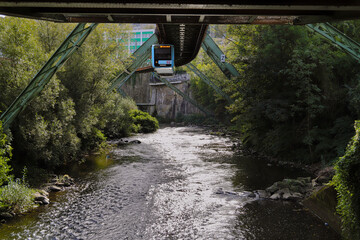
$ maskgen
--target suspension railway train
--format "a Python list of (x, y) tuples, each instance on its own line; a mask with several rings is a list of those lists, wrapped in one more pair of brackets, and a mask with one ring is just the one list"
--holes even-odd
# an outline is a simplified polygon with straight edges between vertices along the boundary
[(154, 44), (156, 45), (152, 45), (152, 66), (157, 73), (161, 76), (173, 76), (174, 74), (174, 46), (169, 44)]

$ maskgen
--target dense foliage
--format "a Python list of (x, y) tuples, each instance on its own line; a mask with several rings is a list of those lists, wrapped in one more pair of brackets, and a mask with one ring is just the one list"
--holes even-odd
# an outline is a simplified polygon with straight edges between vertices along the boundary
[(33, 190), (26, 184), (25, 180), (26, 172), (23, 173), (23, 178), (14, 180), (12, 175), (9, 175), (11, 168), (8, 163), (11, 159), (12, 155), (12, 149), (9, 143), (7, 136), (3, 133), (2, 124), (0, 120), (0, 212), (6, 211), (10, 211), (16, 213), (21, 213), (33, 207)]
[[(338, 209), (342, 217), (344, 232), (348, 239), (360, 239), (360, 182), (359, 139), (360, 123), (356, 122), (356, 134), (349, 144), (345, 154), (345, 148), (354, 132), (352, 126), (355, 120), (360, 118), (360, 70), (358, 62), (316, 34), (308, 32), (304, 26), (230, 26), (227, 30), (221, 27), (217, 29), (223, 31), (225, 38), (220, 40), (228, 58), (237, 68), (241, 76), (237, 79), (227, 80), (207, 57), (201, 57), (196, 60), (197, 66), (211, 78), (215, 80), (236, 102), (227, 107), (233, 118), (237, 130), (242, 133), (242, 140), (245, 145), (273, 157), (306, 163), (319, 162), (326, 164), (334, 164), (337, 160), (336, 167), (337, 172), (334, 182), (339, 193), (339, 202)], [(196, 78), (192, 83), (196, 98), (204, 105), (215, 109), (223, 106), (223, 102), (214, 101), (214, 92)], [(336, 24), (336, 27), (358, 42), (360, 41), (360, 21), (350, 21)]]
[[(357, 118), (359, 108), (357, 104), (358, 75), (360, 71), (355, 60), (325, 41), (320, 37), (311, 33), (303, 26), (230, 26), (225, 33), (225, 38), (221, 41), (229, 61), (235, 65), (242, 76), (237, 79), (228, 80), (215, 66), (206, 55), (196, 60), (197, 66), (219, 85), (226, 92), (234, 99), (235, 103), (227, 107), (232, 116), (237, 128), (242, 134), (242, 140), (244, 144), (268, 155), (289, 160), (307, 162), (322, 161), (327, 164), (343, 154), (348, 141), (353, 134), (352, 123)], [(199, 80), (194, 79), (192, 86), (196, 92), (195, 96), (203, 105), (212, 107), (212, 109), (223, 109), (225, 104), (218, 95), (214, 100), (214, 92), (206, 85)]]
[(360, 167), (360, 121), (356, 121), (355, 126), (356, 134), (352, 139), (347, 147), (346, 154), (342, 157), (340, 157), (335, 167), (336, 173), (334, 180), (339, 196), (338, 212), (340, 213), (342, 220), (342, 225), (344, 234), (347, 239), (360, 239)]
[[(136, 108), (135, 102), (124, 98), (115, 92), (107, 93), (109, 82), (117, 72), (123, 69), (123, 62), (127, 55), (124, 48), (119, 47), (119, 43), (112, 39), (124, 37), (124, 33), (128, 29), (128, 25), (109, 24), (98, 26), (87, 39), (81, 48), (67, 61), (41, 93), (27, 107), (18, 117), (11, 127), (12, 136), (12, 144), (15, 150), (12, 166), (20, 170), (25, 166), (40, 166), (46, 168), (53, 168), (77, 159), (83, 152), (93, 150), (101, 146), (107, 137), (123, 136), (130, 133), (131, 127), (131, 119), (128, 111)], [(4, 111), (24, 88), (35, 74), (56, 49), (75, 25), (71, 24), (60, 24), (6, 17), (0, 19), (0, 111)]]
[(2, 186), (4, 182), (6, 182), (10, 180), (10, 178), (9, 173), (11, 169), (8, 163), (12, 155), (11, 151), (12, 149), (8, 141), (6, 134), (3, 133), (2, 124), (0, 120), (0, 186)]
[(147, 133), (154, 132), (159, 128), (159, 123), (157, 119), (146, 112), (145, 112), (138, 110), (131, 110), (130, 113), (133, 123), (133, 128), (135, 132), (143, 133)]

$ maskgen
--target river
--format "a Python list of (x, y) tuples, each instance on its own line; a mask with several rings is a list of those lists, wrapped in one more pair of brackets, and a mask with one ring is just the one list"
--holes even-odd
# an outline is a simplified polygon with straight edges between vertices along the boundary
[(249, 191), (266, 188), (276, 181), (301, 176), (308, 176), (302, 170), (268, 165), (265, 161), (235, 153), (231, 149), (232, 143), (228, 138), (208, 134), (204, 129), (196, 127), (165, 127), (152, 134), (139, 135), (131, 138), (140, 140), (142, 144), (132, 144), (118, 147), (111, 152), (110, 157), (100, 156), (69, 171), (71, 175), (75, 177), (76, 185), (68, 190), (50, 195), (52, 203), (24, 216), (16, 218), (0, 227), (0, 239), (160, 239), (282, 239), (286, 240), (339, 239), (338, 235), (321, 221), (297, 203), (266, 200), (247, 197)]

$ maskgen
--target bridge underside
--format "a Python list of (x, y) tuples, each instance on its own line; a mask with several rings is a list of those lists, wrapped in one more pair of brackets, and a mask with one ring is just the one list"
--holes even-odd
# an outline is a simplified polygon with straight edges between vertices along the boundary
[(175, 24), (157, 24), (157, 32), (159, 43), (173, 44), (175, 48), (175, 66), (181, 66), (186, 64), (192, 61), (196, 56), (201, 46), (201, 44), (205, 36), (208, 25), (197, 25)]
[(52, 1), (54, 0), (22, 0), (17, 1), (11, 0), (0, 0), (0, 14), (12, 16), (24, 17), (62, 22), (124, 23), (169, 23), (178, 24), (182, 23), (189, 24), (306, 24), (311, 23), (353, 19), (360, 17), (360, 1), (352, 0), (286, 0), (221, 0), (210, 0), (206, 1), (202, 0), (156, 0), (158, 1), (147, 0), (74, 0)]
[(157, 23), (157, 34), (160, 43), (174, 44), (175, 48), (175, 65), (179, 66), (189, 63), (197, 54), (205, 35), (208, 24), (303, 24), (360, 18), (360, 1), (350, 0), (315, 0), (221, 0), (144, 0), (64, 0), (60, 1), (48, 0), (0, 0), (0, 14), (59, 22), (112, 23)]

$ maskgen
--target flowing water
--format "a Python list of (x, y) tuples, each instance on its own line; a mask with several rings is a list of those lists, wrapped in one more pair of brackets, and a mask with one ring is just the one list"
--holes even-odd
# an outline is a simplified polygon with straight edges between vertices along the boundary
[(232, 142), (227, 138), (210, 135), (203, 129), (195, 127), (165, 127), (152, 134), (140, 135), (133, 138), (141, 140), (142, 144), (131, 144), (114, 149), (110, 157), (100, 156), (89, 162), (68, 171), (75, 177), (76, 185), (68, 190), (51, 195), (51, 204), (43, 207), (34, 212), (15, 219), (0, 227), (0, 239), (186, 239), (312, 239), (339, 239), (338, 235), (321, 221), (296, 203), (256, 199), (248, 197), (248, 191), (266, 188), (276, 181), (291, 177), (306, 176), (306, 173), (300, 170), (269, 166), (264, 161), (234, 153), (231, 149)]

